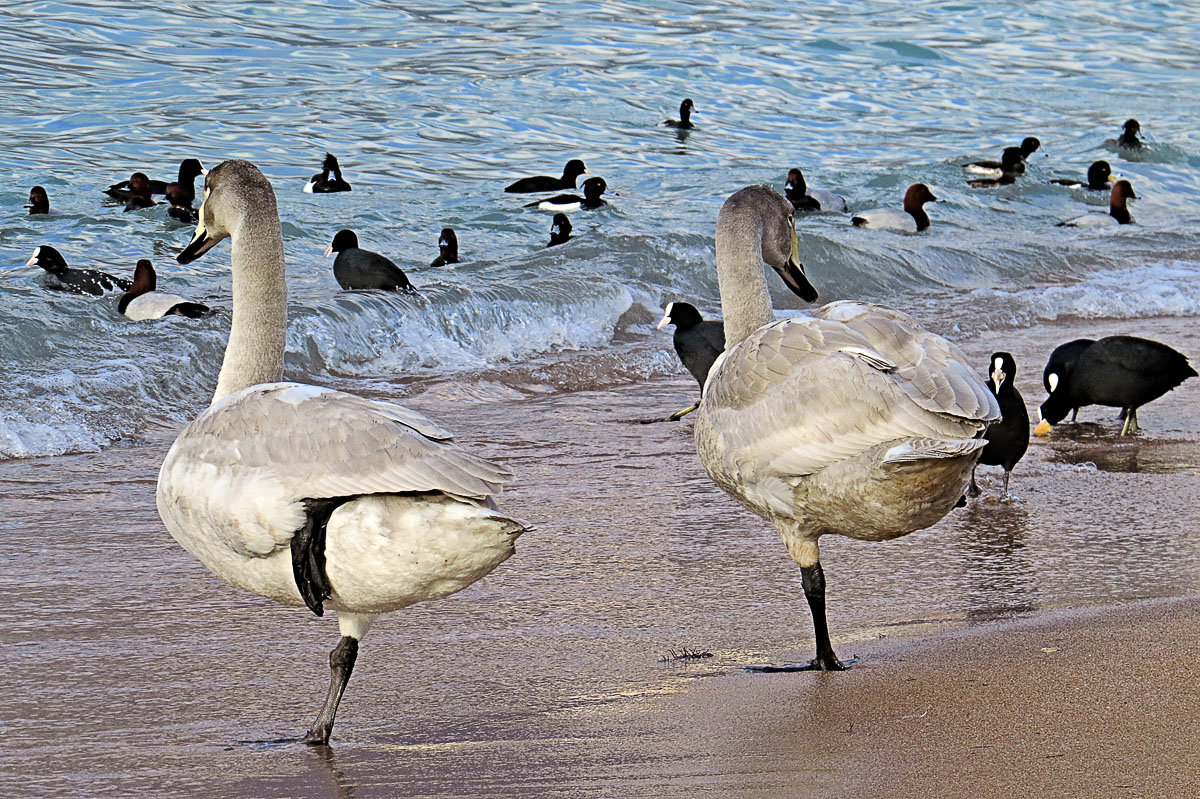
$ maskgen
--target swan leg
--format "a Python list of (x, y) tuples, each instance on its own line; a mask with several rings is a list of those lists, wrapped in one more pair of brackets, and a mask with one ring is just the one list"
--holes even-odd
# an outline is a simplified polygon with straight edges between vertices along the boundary
[(821, 564), (818, 560), (814, 565), (802, 567), (802, 583), (812, 616), (816, 643), (816, 656), (808, 666), (814, 670), (831, 671), (844, 670), (845, 668), (834, 652), (829, 638), (826, 615), (825, 598), (825, 580)]
[(304, 744), (327, 746), (334, 723), (337, 710), (356, 661), (359, 642), (357, 638), (348, 635), (342, 637), (339, 643), (331, 652), (329, 657), (331, 672), (330, 684), (326, 699), (316, 719), (303, 739)]
[[(972, 497), (976, 497), (980, 496), (982, 492), (976, 483), (975, 474), (975, 470), (977, 467), (972, 468), (970, 483), (967, 494)], [(1006, 487), (1007, 485), (1007, 472), (1006, 474)]]

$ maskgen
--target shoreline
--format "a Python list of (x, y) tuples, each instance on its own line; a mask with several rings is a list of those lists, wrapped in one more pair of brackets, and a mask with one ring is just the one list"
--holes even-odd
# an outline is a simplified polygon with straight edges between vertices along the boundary
[[(1000, 469), (980, 469), (984, 496), (930, 528), (883, 545), (823, 539), (834, 647), (862, 661), (840, 674), (761, 675), (742, 672), (744, 664), (811, 658), (811, 626), (797, 568), (772, 529), (714, 488), (695, 459), (690, 423), (637, 424), (676, 410), (694, 398), (695, 383), (683, 376), (622, 387), (488, 402), (441, 383), (403, 401), (451, 428), (470, 450), (502, 461), (517, 477), (499, 501), (506, 511), (536, 524), (511, 561), (462, 594), (382, 618), (366, 640), (328, 753), (244, 743), (279, 738), (306, 724), (325, 689), (333, 624), (240, 592), (214, 578), (163, 531), (154, 503), (155, 474), (174, 432), (163, 427), (100, 453), (0, 462), (0, 484), (14, 500), (7, 521), (11, 553), (0, 581), (12, 599), (0, 662), (14, 677), (13, 690), (0, 703), (0, 727), (22, 795), (64, 795), (85, 783), (93, 794), (304, 796), (323, 784), (329, 796), (552, 797), (1000, 796), (1034, 773), (1050, 797), (1062, 763), (1101, 773), (1084, 755), (1109, 743), (1108, 718), (1060, 713), (1079, 746), (1030, 770), (1022, 740), (972, 742), (960, 725), (1022, 710), (1000, 697), (968, 690), (981, 680), (1050, 708), (1066, 675), (1088, 696), (1144, 685), (1164, 725), (1140, 727), (1144, 758), (1194, 734), (1170, 703), (1195, 711), (1191, 676), (1159, 679), (1155, 671), (1200, 651), (1191, 637), (1200, 627), (1200, 419), (1194, 413), (1197, 379), (1146, 407), (1139, 436), (1120, 440), (1114, 412), (1092, 408), (1047, 440), (1035, 441), (1012, 478), (1018, 502), (999, 504)], [(960, 342), (979, 369), (996, 349), (1017, 355), (1017, 383), (1033, 413), (1041, 399), (1041, 357), (1068, 338), (1134, 332), (1200, 353), (1194, 319), (1164, 318), (996, 331)], [(1112, 624), (1127, 618), (1126, 632), (1154, 649), (1150, 658), (1110, 644)], [(1133, 777), (1111, 784), (1170, 784), (1170, 769), (1132, 764)], [(956, 793), (963, 761), (974, 745), (992, 746), (997, 758), (973, 757), (971, 793)], [(1022, 636), (1040, 636), (1060, 652), (1010, 656)], [(658, 663), (669, 649), (710, 650), (715, 657), (689, 663)], [(1156, 621), (1137, 615), (1157, 602), (1184, 610)], [(1142, 795), (1099, 785), (1062, 796)], [(1017, 671), (1017, 663), (1066, 666), (1047, 677)], [(911, 747), (937, 739), (937, 761)], [(1046, 738), (1006, 717), (1034, 743)]]

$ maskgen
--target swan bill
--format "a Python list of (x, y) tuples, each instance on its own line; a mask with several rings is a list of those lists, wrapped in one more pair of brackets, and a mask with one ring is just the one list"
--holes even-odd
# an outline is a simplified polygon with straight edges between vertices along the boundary
[[(198, 220), (196, 230), (192, 239), (182, 252), (175, 258), (179, 264), (188, 264), (196, 260), (217, 244), (221, 239), (212, 236), (207, 232), (205, 224), (205, 207), (203, 203), (197, 212)], [(206, 204), (208, 190), (206, 190)]]
[(775, 267), (777, 272), (791, 291), (807, 302), (815, 302), (818, 297), (818, 292), (808, 279), (805, 273), (803, 264), (800, 262), (798, 253), (799, 245), (798, 237), (793, 229), (791, 235), (791, 255), (784, 267)]

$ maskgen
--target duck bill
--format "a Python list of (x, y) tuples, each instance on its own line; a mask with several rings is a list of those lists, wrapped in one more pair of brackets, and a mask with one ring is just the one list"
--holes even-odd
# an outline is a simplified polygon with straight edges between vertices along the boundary
[(202, 205), (198, 213), (199, 219), (195, 233), (191, 241), (177, 257), (177, 262), (181, 264), (188, 264), (199, 258), (218, 243), (219, 239), (209, 235), (205, 228), (204, 221), (204, 209)]
[(791, 291), (807, 302), (817, 301), (818, 293), (806, 276), (803, 265), (800, 261), (798, 255), (798, 237), (793, 229), (791, 240), (791, 255), (787, 262), (782, 268), (776, 267), (777, 272)]
[(1034, 436), (1044, 437), (1049, 435), (1052, 429), (1052, 425), (1046, 420), (1042, 419), (1034, 429)]

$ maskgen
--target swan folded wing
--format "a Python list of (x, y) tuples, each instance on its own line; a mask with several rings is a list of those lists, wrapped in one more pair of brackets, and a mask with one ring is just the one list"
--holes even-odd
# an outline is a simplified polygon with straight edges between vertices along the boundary
[(896, 373), (905, 380), (900, 384), (913, 401), (928, 411), (983, 422), (995, 421), (1000, 418), (999, 406), (994, 396), (970, 366), (966, 356), (959, 347), (946, 339), (921, 327), (907, 315), (889, 308), (855, 301), (842, 301), (828, 304), (814, 313), (815, 317), (840, 322), (864, 337), (874, 349), (896, 363)]
[(919, 437), (944, 441), (971, 438), (982, 429), (982, 423), (967, 416), (929, 409), (912, 398), (908, 378), (858, 332), (838, 322), (797, 317), (763, 327), (731, 351), (711, 376), (705, 395), (706, 412), (715, 431), (721, 436), (727, 464), (748, 480), (768, 481), (803, 477), (887, 442)]
[(189, 451), (179, 454), (222, 470), (271, 476), (289, 501), (380, 493), (417, 493), (434, 492), (481, 501), (499, 491), (509, 472), (454, 445), (450, 433), (419, 414), (401, 406), (313, 386), (281, 383), (253, 386), (225, 397), (194, 421), (177, 443)]

